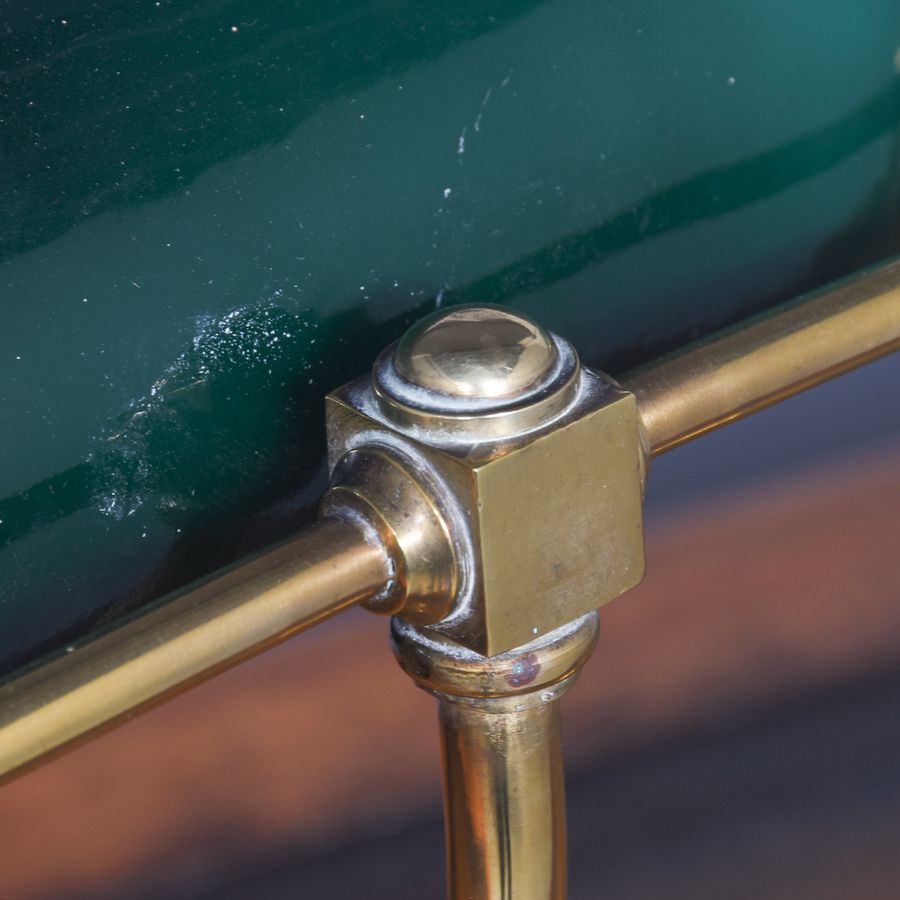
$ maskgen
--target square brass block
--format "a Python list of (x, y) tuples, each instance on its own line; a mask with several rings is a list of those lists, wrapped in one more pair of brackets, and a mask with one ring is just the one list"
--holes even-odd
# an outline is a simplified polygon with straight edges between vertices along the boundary
[(462, 587), (452, 613), (434, 628), (474, 651), (491, 657), (526, 643), (589, 612), (636, 585), (643, 577), (642, 464), (638, 417), (634, 396), (604, 377), (582, 370), (579, 395), (569, 408), (549, 424), (496, 441), (467, 443), (448, 438), (446, 430), (436, 427), (432, 433), (395, 424), (382, 414), (365, 378), (333, 392), (326, 401), (331, 471), (349, 449), (380, 445), (400, 448), (400, 456), (417, 461), (408, 467), (411, 478), (433, 485), (430, 490), (452, 495), (436, 498), (438, 506), (460, 510), (455, 527), (469, 532), (456, 544), (467, 546), (471, 559), (463, 563)]

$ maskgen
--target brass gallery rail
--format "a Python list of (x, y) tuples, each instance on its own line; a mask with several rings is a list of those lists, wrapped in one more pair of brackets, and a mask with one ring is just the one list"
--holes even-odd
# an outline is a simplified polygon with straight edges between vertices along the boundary
[[(291, 541), (193, 587), (105, 635), (0, 687), (0, 777), (9, 777), (88, 736), (346, 608), (379, 593), (390, 578), (391, 562), (387, 551), (363, 529), (339, 520), (325, 519)], [(900, 347), (900, 263), (891, 263), (794, 305), (620, 378), (622, 385), (635, 394), (649, 452), (655, 455), (892, 351)]]
[(772, 315), (761, 317), (721, 336), (623, 376), (622, 384), (636, 395), (651, 454), (656, 455), (900, 348), (900, 261), (879, 268)]

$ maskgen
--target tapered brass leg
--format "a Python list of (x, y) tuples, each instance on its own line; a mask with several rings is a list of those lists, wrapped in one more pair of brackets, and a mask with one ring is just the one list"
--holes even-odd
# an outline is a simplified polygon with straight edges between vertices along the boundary
[(395, 651), (403, 668), (421, 686), (439, 699), (444, 773), (449, 900), (565, 900), (567, 879), (565, 804), (558, 699), (570, 687), (597, 640), (597, 613), (591, 613), (528, 644), (498, 656), (486, 657), (395, 618), (392, 631)]

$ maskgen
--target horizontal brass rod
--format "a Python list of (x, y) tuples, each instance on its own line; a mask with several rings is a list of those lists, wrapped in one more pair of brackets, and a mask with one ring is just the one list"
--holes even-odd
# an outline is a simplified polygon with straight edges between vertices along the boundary
[(657, 455), (716, 428), (736, 420), (900, 348), (900, 261), (892, 262), (786, 308), (621, 377), (620, 383), (635, 394), (651, 454)]
[[(150, 611), (40, 667), (0, 685), (0, 781), (146, 707), (379, 592), (389, 580), (390, 561), (384, 549), (371, 542), (356, 525), (327, 518), (294, 539), (183, 592)], [(900, 264), (890, 263), (833, 289), (620, 378), (622, 385), (634, 392), (651, 452), (657, 454), (900, 347)]]
[(297, 537), (177, 595), (151, 611), (0, 687), (0, 780), (115, 723), (120, 718), (168, 697), (380, 591), (389, 579), (388, 555), (351, 523), (326, 518)]

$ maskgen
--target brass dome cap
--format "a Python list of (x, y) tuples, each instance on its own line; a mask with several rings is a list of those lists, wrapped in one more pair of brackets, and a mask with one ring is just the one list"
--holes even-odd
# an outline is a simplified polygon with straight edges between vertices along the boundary
[(559, 357), (557, 346), (547, 331), (521, 315), (501, 307), (478, 306), (452, 308), (436, 311), (413, 326), (398, 343), (393, 360), (396, 372), (410, 384), (449, 398), (503, 402), (526, 397), (542, 386), (555, 370)]
[(433, 312), (412, 327), (399, 342), (386, 350), (376, 361), (372, 375), (373, 396), (382, 414), (397, 426), (439, 428), (451, 441), (494, 440), (545, 424), (576, 400), (580, 367), (576, 354), (570, 344), (515, 312), (498, 306), (458, 306)]

